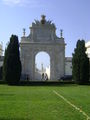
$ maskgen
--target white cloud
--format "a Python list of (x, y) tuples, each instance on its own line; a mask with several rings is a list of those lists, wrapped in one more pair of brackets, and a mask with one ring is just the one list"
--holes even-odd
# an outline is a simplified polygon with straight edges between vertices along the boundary
[(12, 5), (21, 4), (21, 0), (2, 0), (4, 4), (8, 5)]
[(2, 1), (5, 5), (14, 6), (24, 6), (37, 7), (39, 6), (39, 2), (38, 4), (37, 0), (2, 0)]

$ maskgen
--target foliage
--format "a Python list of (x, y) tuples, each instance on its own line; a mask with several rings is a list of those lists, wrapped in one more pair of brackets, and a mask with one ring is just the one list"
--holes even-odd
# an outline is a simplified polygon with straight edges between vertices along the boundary
[(10, 39), (10, 41), (5, 51), (4, 63), (3, 68), (3, 78), (5, 82), (6, 80), (8, 84), (17, 84), (19, 82), (21, 73), (21, 64), (20, 59), (19, 46), (18, 37), (16, 35), (12, 35)]
[(72, 69), (73, 78), (77, 83), (82, 84), (86, 84), (89, 80), (89, 59), (86, 54), (85, 41), (83, 40), (78, 40), (77, 43), (76, 48), (75, 48), (72, 60), (73, 71)]
[(2, 80), (2, 67), (0, 67), (0, 80)]

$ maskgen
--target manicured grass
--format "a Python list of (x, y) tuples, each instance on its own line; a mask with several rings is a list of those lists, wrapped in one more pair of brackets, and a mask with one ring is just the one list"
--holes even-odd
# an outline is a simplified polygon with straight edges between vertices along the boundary
[(84, 111), (90, 116), (90, 86), (80, 86), (74, 85), (56, 86), (16, 86), (0, 85), (0, 120), (86, 120), (86, 117), (81, 114), (83, 113), (81, 113), (73, 108), (73, 107), (66, 103), (63, 99), (56, 95), (53, 91), (54, 90), (74, 104), (78, 107), (82, 109)]

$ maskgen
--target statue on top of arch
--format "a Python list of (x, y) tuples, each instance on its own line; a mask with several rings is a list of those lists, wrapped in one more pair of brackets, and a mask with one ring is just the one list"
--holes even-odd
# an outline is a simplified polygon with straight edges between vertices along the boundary
[(41, 15), (41, 20), (40, 21), (35, 19), (34, 21), (36, 21), (32, 23), (33, 27), (35, 25), (39, 26), (37, 25), (49, 25), (53, 27), (55, 27), (55, 26), (54, 22), (53, 24), (51, 20), (46, 20), (45, 18), (46, 16), (45, 15)]

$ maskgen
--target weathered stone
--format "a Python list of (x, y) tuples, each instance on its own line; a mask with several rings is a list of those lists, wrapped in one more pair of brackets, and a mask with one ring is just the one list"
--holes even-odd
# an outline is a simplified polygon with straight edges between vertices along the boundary
[(65, 38), (61, 37), (60, 38), (56, 36), (56, 28), (54, 24), (52, 23), (50, 22), (52, 21), (46, 21), (46, 19), (44, 24), (41, 23), (41, 21), (36, 21), (35, 19), (35, 23), (32, 23), (32, 26), (30, 28), (30, 35), (28, 36), (23, 36), (21, 39), (20, 45), (21, 51), (21, 55), (20, 53), (21, 57), (22, 69), (22, 74), (26, 74), (29, 75), (30, 80), (34, 81), (35, 80), (38, 78), (35, 78), (35, 57), (37, 53), (43, 51), (48, 53), (50, 57), (50, 80), (53, 81), (57, 81), (60, 77), (64, 75), (65, 71), (65, 44), (64, 39)]

